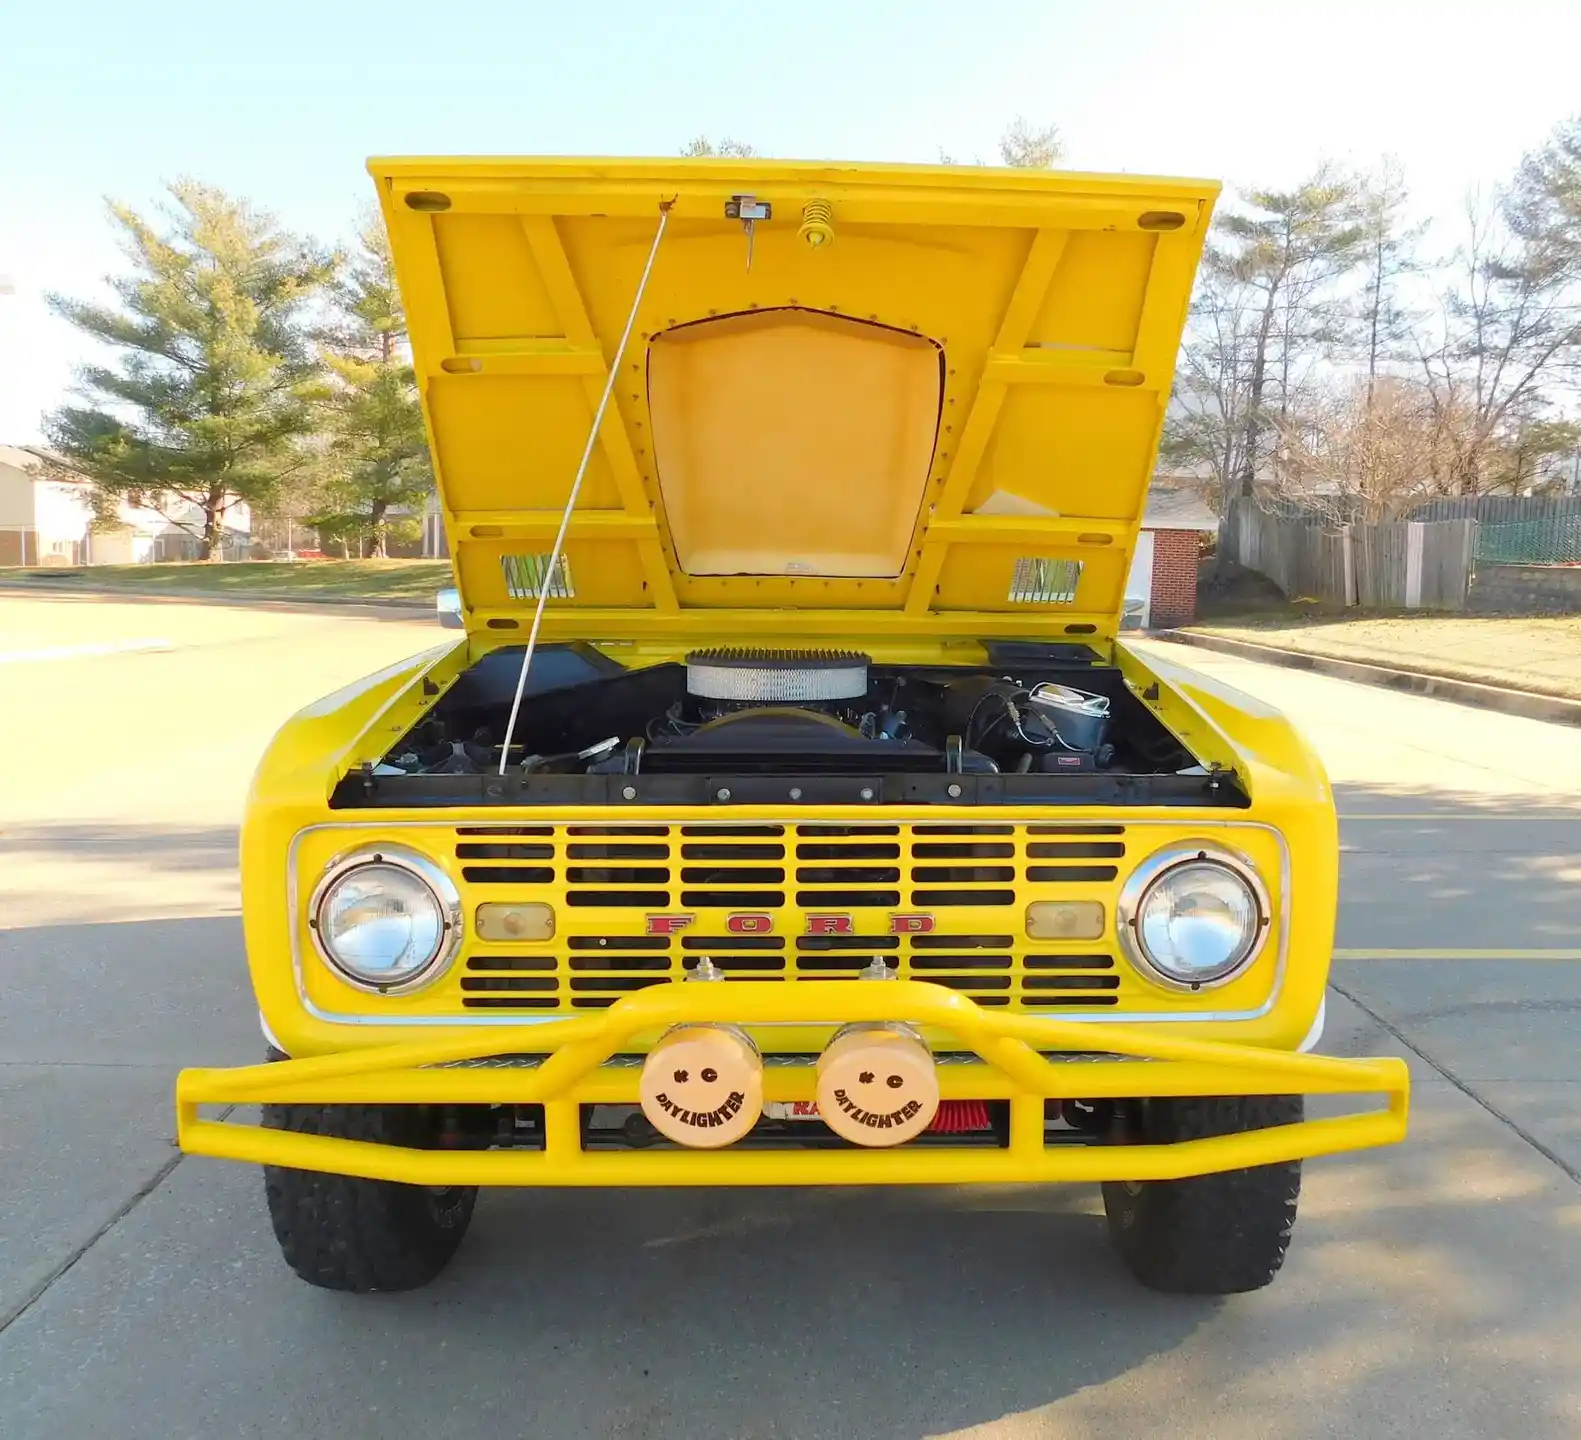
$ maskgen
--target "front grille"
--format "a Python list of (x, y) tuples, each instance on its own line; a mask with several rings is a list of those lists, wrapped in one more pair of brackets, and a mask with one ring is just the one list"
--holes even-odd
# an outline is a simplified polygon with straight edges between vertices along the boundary
[(683, 980), (704, 956), (729, 980), (855, 979), (879, 960), (894, 975), (945, 986), (988, 1006), (1076, 1012), (1121, 1005), (1132, 976), (1115, 957), (1112, 937), (1065, 946), (1027, 939), (1023, 928), (1025, 904), (1038, 899), (1102, 899), (1112, 922), (1114, 893), (1127, 851), (1124, 826), (1113, 825), (993, 823), (464, 827), (455, 832), (453, 851), (468, 909), (485, 900), (548, 899), (556, 903), (557, 933), (553, 941), (511, 947), (472, 941), (458, 970), (462, 1009), (550, 1013), (604, 1008), (636, 989)]

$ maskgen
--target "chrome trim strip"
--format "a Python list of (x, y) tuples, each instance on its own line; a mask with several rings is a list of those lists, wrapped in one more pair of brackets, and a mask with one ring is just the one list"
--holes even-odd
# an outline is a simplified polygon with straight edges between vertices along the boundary
[[(298, 996), (305, 1012), (313, 1018), (331, 1024), (401, 1027), (562, 1024), (590, 1012), (556, 1015), (488, 1015), (380, 1017), (327, 1011), (315, 1004), (307, 994), (297, 927), (297, 849), (303, 837), (319, 830), (455, 829), (464, 823), (468, 829), (519, 829), (523, 819), (491, 821), (469, 817), (464, 820), (385, 819), (377, 821), (328, 821), (306, 826), (295, 834), (287, 850), (286, 901), (293, 972)], [(1255, 1008), (1239, 1011), (1203, 1011), (1186, 1014), (1133, 1012), (1060, 1015), (1055, 1018), (1081, 1023), (1222, 1023), (1258, 1020), (1272, 1012), (1282, 991), (1289, 955), (1291, 874), (1290, 849), (1281, 831), (1266, 822), (1226, 819), (1205, 823), (1205, 830), (1262, 830), (1273, 836), (1280, 850), (1279, 943), (1274, 974), (1267, 999)], [(942, 823), (1051, 823), (1044, 819), (1013, 818), (999, 815), (965, 818), (957, 810), (944, 818), (934, 809), (841, 820), (836, 823), (867, 826)], [(652, 813), (614, 820), (533, 816), (533, 823), (551, 826), (594, 823), (610, 827), (653, 825), (713, 824), (723, 826), (763, 825), (763, 819), (668, 818)], [(1149, 826), (1182, 827), (1182, 819), (1105, 819), (1090, 823), (1123, 823), (1127, 829)], [(1089, 823), (1063, 816), (1060, 823)]]
[(1310, 1053), (1321, 1040), (1326, 1025), (1326, 990), (1321, 999), (1318, 1011), (1312, 1026), (1306, 1036), (1298, 1046), (1296, 1053)]
[(258, 1016), (261, 1031), (267, 1045), (282, 1055), (286, 1054), (284, 1047), (280, 1043), (260, 1010)]

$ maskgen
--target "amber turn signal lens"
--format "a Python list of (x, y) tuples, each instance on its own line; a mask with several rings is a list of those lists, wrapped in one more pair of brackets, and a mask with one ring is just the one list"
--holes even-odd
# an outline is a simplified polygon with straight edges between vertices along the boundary
[(1030, 938), (1049, 940), (1089, 940), (1101, 938), (1105, 930), (1105, 913), (1103, 905), (1096, 901), (1051, 901), (1029, 903), (1026, 913), (1026, 931)]
[(489, 903), (478, 906), (475, 915), (475, 931), (479, 939), (495, 942), (541, 941), (551, 939), (555, 932), (555, 916), (551, 906), (539, 903)]

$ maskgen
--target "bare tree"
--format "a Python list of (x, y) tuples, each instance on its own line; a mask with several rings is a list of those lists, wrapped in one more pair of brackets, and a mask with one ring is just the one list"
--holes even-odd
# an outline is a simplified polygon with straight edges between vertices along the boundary
[(1366, 366), (1368, 406), (1376, 391), (1381, 365), (1394, 356), (1409, 337), (1415, 318), (1400, 299), (1401, 280), (1421, 269), (1418, 249), (1427, 224), (1408, 225), (1405, 218), (1410, 195), (1399, 160), (1388, 155), (1373, 174), (1364, 178), (1359, 199), (1363, 280), (1356, 307), (1357, 349)]
[[(1053, 169), (1064, 156), (1064, 145), (1057, 126), (1052, 124), (1036, 127), (1019, 115), (1000, 137), (999, 146), (1001, 163), (1008, 168)], [(965, 165), (982, 166), (986, 163), (981, 156), (974, 156), (969, 162), (940, 147), (938, 158), (940, 165)]]
[(1486, 204), (1474, 199), (1468, 204), (1466, 239), (1455, 255), (1456, 273), (1444, 294), (1437, 332), (1418, 337), (1418, 361), (1439, 414), (1457, 418), (1458, 441), (1448, 455), (1440, 482), (1450, 493), (1475, 494), (1506, 486), (1512, 479), (1504, 452), (1546, 419), (1553, 403), (1551, 388), (1574, 383), (1581, 358), (1581, 245), (1572, 242), (1563, 223), (1550, 228), (1533, 223), (1534, 199), (1517, 191)]
[(690, 141), (681, 151), (682, 156), (691, 157), (748, 158), (757, 154), (752, 145), (726, 137), (716, 142), (703, 135), (699, 135)]
[(1216, 506), (1229, 494), (1240, 473), (1241, 446), (1246, 433), (1247, 376), (1254, 347), (1256, 313), (1251, 292), (1221, 269), (1203, 271), (1191, 307), (1187, 342), (1182, 349), (1162, 444), (1162, 458), (1173, 470), (1196, 476)]
[(1425, 386), (1417, 379), (1386, 374), (1375, 377), (1334, 378), (1309, 401), (1300, 423), (1280, 428), (1282, 454), (1275, 492), (1307, 512), (1327, 515), (1334, 523), (1376, 522), (1397, 518), (1436, 491), (1432, 476), (1435, 452), (1453, 441), (1453, 429), (1444, 425)]
[(1000, 139), (999, 146), (1001, 159), (1004, 165), (1012, 168), (1053, 169), (1064, 155), (1064, 144), (1057, 127), (1051, 123), (1036, 128), (1023, 117), (1018, 115)]

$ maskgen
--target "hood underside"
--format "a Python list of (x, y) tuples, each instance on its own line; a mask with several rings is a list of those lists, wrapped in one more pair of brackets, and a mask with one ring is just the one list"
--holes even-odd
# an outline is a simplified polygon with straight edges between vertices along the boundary
[[(788, 634), (1106, 637), (1114, 635), (1216, 183), (958, 167), (867, 166), (745, 160), (427, 160), (371, 161), (393, 248), (469, 630), (520, 628), (547, 585), (546, 636), (606, 638), (760, 635), (777, 611)], [(665, 207), (668, 218), (568, 532), (563, 563), (550, 575), (547, 559)]]

